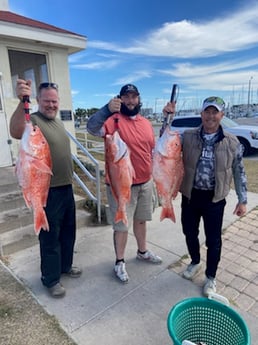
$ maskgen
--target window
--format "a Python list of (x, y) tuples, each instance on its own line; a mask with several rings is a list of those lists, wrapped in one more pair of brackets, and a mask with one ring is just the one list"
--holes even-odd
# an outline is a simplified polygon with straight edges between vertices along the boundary
[(37, 87), (41, 82), (45, 82), (49, 81), (48, 74), (46, 55), (26, 52), (13, 50), (8, 50), (13, 87), (13, 93), (14, 97), (16, 96), (15, 91), (15, 87), (17, 79), (19, 78), (27, 80), (28, 79), (32, 80), (32, 97), (36, 98), (36, 91)]
[(191, 128), (198, 127), (201, 123), (201, 118), (199, 117), (195, 117), (191, 118), (184, 118), (176, 119), (175, 117), (172, 123), (172, 126), (175, 127), (186, 127)]
[(32, 96), (35, 96), (37, 91), (36, 90), (35, 74), (33, 69), (31, 68), (29, 69), (24, 71), (24, 79), (27, 80), (31, 80), (32, 82), (31, 86), (32, 88), (31, 87), (32, 92)]

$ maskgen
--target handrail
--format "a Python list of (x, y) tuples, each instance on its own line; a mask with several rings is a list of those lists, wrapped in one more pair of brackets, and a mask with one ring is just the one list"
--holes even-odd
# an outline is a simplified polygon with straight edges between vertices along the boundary
[(96, 203), (97, 207), (97, 212), (98, 222), (101, 223), (101, 201), (100, 178), (100, 172), (99, 163), (85, 147), (73, 136), (70, 132), (66, 131), (70, 139), (76, 144), (77, 148), (79, 148), (86, 157), (88, 157), (95, 167), (96, 177), (92, 175), (88, 169), (84, 166), (80, 160), (76, 155), (72, 154), (72, 158), (88, 178), (96, 183), (96, 196), (90, 191), (75, 171), (73, 172), (73, 176), (75, 180), (82, 189), (90, 198), (92, 200)]

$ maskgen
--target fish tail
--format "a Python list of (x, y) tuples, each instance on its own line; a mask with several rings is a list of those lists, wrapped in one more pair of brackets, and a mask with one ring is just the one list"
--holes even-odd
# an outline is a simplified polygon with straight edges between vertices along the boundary
[(126, 213), (122, 210), (118, 210), (116, 213), (115, 218), (115, 223), (117, 223), (121, 221), (127, 226), (128, 226), (128, 221)]
[(49, 231), (49, 226), (48, 222), (44, 209), (41, 209), (34, 213), (34, 224), (35, 234), (36, 232), (37, 236), (42, 228), (44, 231)]
[(170, 207), (163, 207), (162, 210), (160, 217), (160, 221), (161, 221), (166, 218), (171, 219), (175, 224), (176, 220), (174, 211), (173, 206)]

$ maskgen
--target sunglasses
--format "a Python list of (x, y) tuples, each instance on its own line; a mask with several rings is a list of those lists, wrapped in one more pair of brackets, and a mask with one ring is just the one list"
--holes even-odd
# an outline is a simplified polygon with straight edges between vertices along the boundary
[(58, 85), (55, 83), (47, 82), (43, 82), (45, 83), (41, 83), (39, 86), (39, 90), (46, 88), (52, 88), (58, 90)]
[(205, 98), (204, 103), (215, 103), (222, 106), (225, 106), (225, 103), (223, 99), (219, 97), (210, 97), (206, 99)]

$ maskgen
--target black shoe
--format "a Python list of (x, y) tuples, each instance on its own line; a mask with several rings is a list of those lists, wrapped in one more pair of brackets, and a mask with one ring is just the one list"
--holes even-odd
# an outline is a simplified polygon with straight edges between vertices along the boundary
[(65, 275), (72, 278), (79, 278), (81, 276), (82, 272), (83, 271), (79, 268), (74, 266), (73, 265), (69, 271), (64, 273), (64, 275)]

